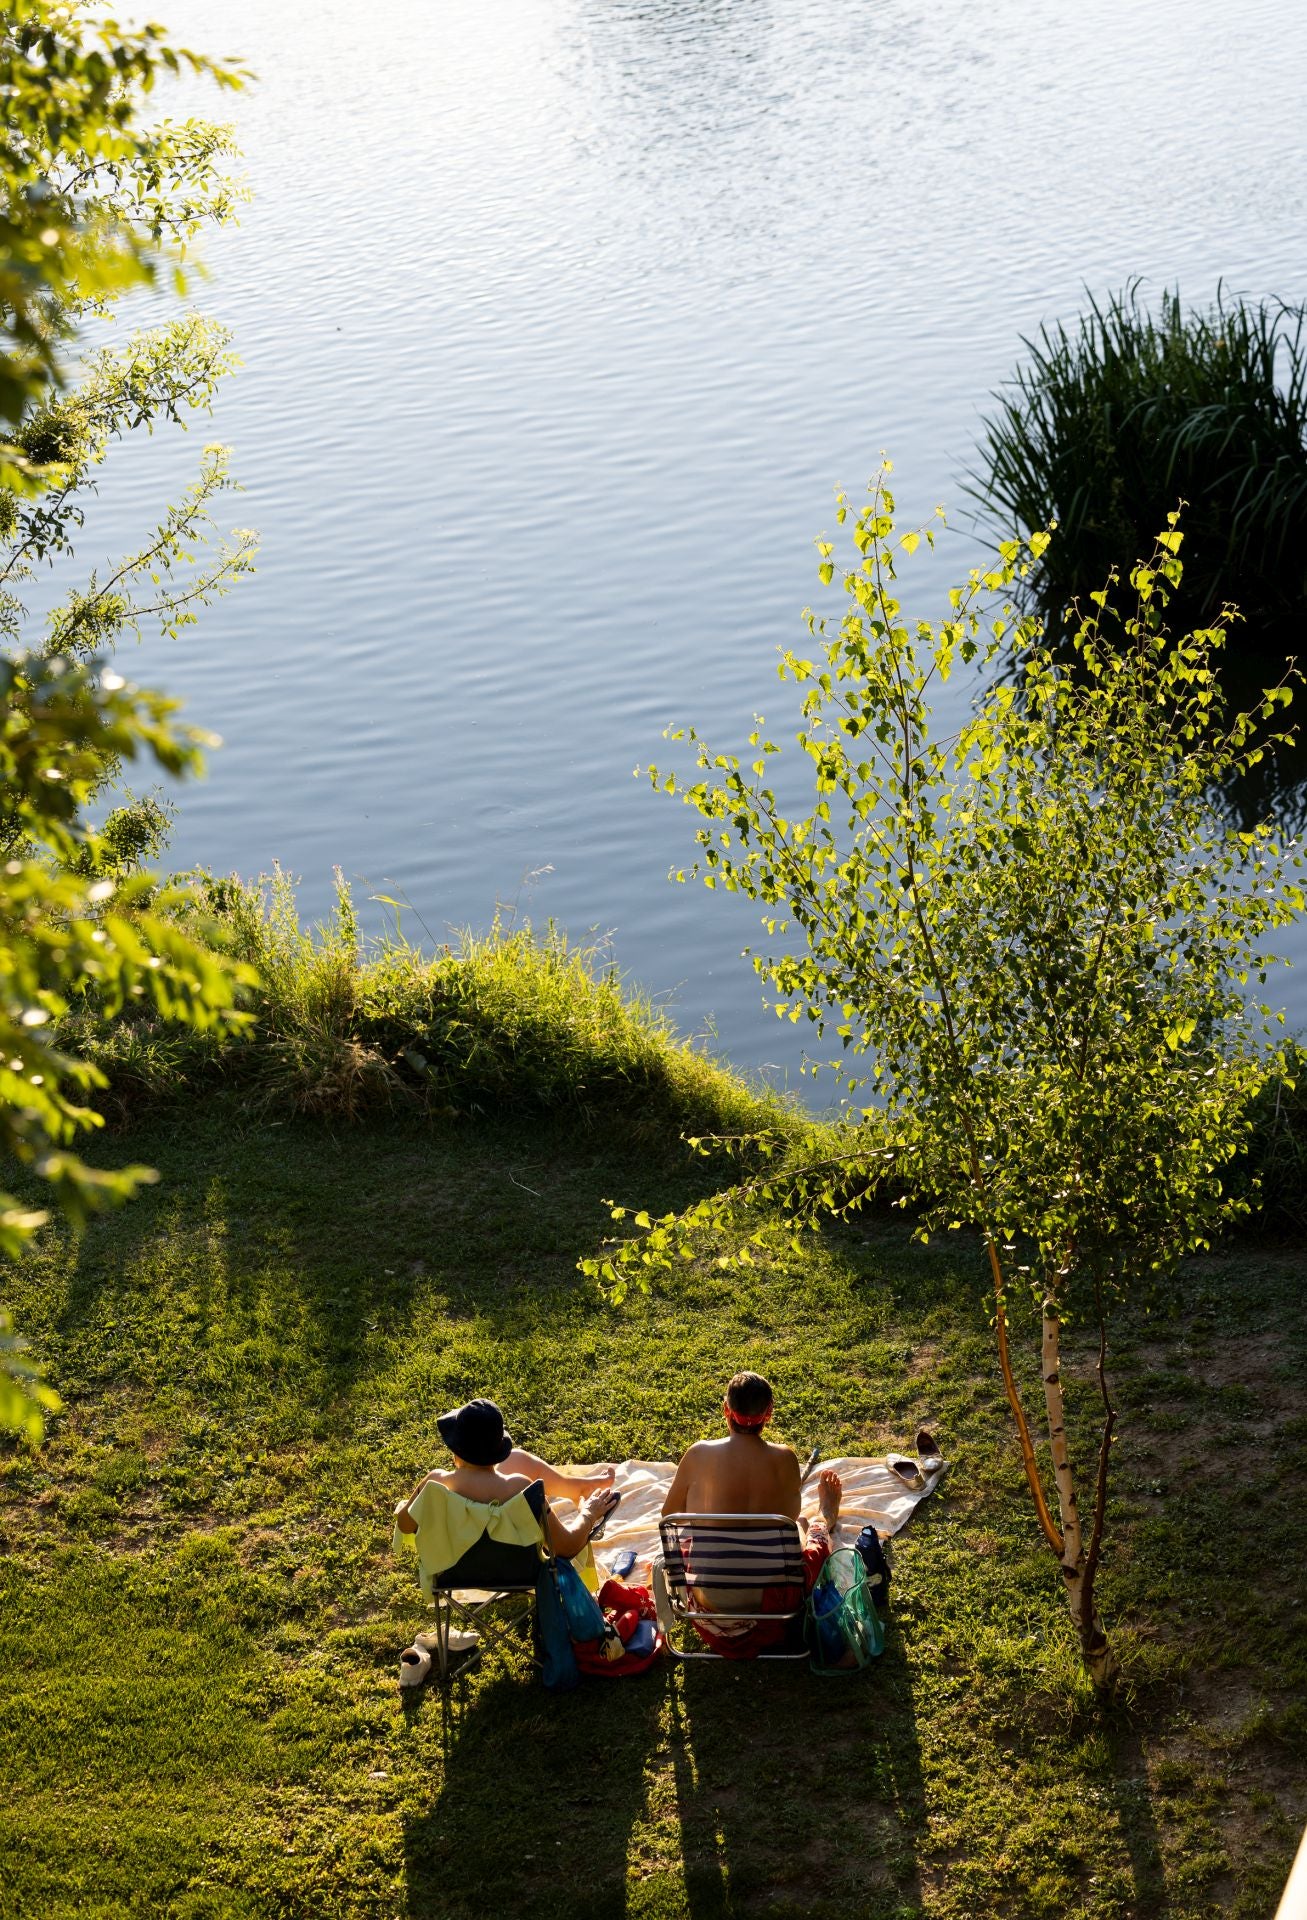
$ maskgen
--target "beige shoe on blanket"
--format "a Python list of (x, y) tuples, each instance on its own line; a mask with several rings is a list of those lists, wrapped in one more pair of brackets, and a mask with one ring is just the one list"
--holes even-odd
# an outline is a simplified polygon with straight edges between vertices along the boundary
[(898, 1454), (888, 1454), (886, 1458), (886, 1463), (890, 1470), (902, 1481), (906, 1488), (914, 1492), (922, 1490), (927, 1483), (917, 1460)]

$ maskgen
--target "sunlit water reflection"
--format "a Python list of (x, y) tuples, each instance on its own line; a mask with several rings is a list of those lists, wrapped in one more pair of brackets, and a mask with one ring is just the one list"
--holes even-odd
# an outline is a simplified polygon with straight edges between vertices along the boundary
[[(156, 0), (152, 10), (198, 47), (248, 57), (261, 84), (233, 108), (257, 196), (240, 229), (209, 244), (204, 308), (233, 324), (246, 365), (202, 435), (230, 441), (246, 492), (230, 516), (262, 530), (260, 573), (178, 643), (148, 643), (131, 669), (185, 695), (190, 715), (226, 736), (208, 783), (183, 793), (176, 858), (252, 873), (278, 859), (302, 876), (305, 907), (322, 911), (336, 863), (367, 892), (405, 893), (429, 930), (487, 923), (497, 903), (612, 935), (616, 959), (740, 1062), (796, 1073), (802, 1036), (777, 1028), (739, 951), (754, 922), (740, 903), (667, 884), (667, 867), (688, 857), (692, 817), (631, 780), (675, 718), (736, 744), (755, 708), (782, 719), (773, 662), (816, 590), (812, 537), (830, 524), (832, 488), (859, 489), (890, 448), (907, 510), (957, 509), (987, 392), (1011, 370), (1020, 334), (1139, 273), (1205, 300), (1217, 285), (1302, 299), (1307, 153), (1301, 104), (1307, 13), (1278, 0), (1231, 9), (1212, 0), (1152, 0), (1032, 13), (1012, 0), (934, 10), (896, 0), (554, 0), (461, 0), (384, 6)], [(167, 433), (114, 454), (82, 550), (87, 561), (133, 544), (194, 471), (200, 438)], [(960, 532), (914, 572), (919, 609), (933, 613), (977, 550)], [(1286, 982), (1294, 1019), (1307, 1017), (1297, 979)]]

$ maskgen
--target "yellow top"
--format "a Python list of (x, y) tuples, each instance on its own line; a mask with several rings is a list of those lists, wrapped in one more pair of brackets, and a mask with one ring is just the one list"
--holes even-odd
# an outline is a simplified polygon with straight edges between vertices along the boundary
[[(544, 1559), (546, 1548), (542, 1524), (531, 1508), (525, 1488), (503, 1502), (476, 1502), (437, 1481), (426, 1481), (408, 1508), (417, 1525), (416, 1533), (403, 1533), (396, 1524), (391, 1541), (396, 1552), (412, 1547), (417, 1553), (419, 1580), (423, 1593), (430, 1598), (434, 1576), (455, 1565), (484, 1535), (506, 1546), (535, 1546)], [(592, 1551), (588, 1544), (575, 1563), (587, 1587), (598, 1588)]]

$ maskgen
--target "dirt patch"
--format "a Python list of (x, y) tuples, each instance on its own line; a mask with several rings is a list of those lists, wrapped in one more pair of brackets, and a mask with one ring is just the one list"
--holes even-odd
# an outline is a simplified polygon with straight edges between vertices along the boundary
[(1186, 1694), (1203, 1729), (1221, 1736), (1237, 1734), (1260, 1707), (1283, 1705), (1289, 1696), (1267, 1688), (1261, 1677), (1251, 1668), (1209, 1670), (1193, 1667), (1186, 1676)]
[(1166, 1373), (1182, 1373), (1212, 1388), (1247, 1387), (1270, 1405), (1286, 1398), (1301, 1402), (1301, 1393), (1293, 1394), (1293, 1383), (1284, 1373), (1286, 1354), (1283, 1330), (1278, 1327), (1256, 1335), (1222, 1335), (1219, 1339), (1203, 1340), (1197, 1350), (1192, 1349), (1181, 1334), (1165, 1341), (1153, 1340), (1139, 1342), (1131, 1348), (1131, 1357), (1148, 1369)]
[(264, 1527), (254, 1527), (247, 1530), (236, 1543), (237, 1557), (244, 1566), (251, 1567), (285, 1550), (286, 1538), (284, 1530)]

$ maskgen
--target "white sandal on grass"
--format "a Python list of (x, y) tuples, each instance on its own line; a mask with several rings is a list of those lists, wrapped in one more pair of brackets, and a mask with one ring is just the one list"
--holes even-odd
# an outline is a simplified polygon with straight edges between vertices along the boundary
[[(440, 1649), (439, 1636), (434, 1632), (423, 1631), (415, 1635), (414, 1643), (400, 1655), (399, 1684), (402, 1688), (416, 1688), (425, 1683), (439, 1659)], [(451, 1663), (457, 1658), (473, 1655), (480, 1647), (480, 1637), (475, 1631), (451, 1629), (447, 1638), (447, 1648)]]
[(416, 1644), (405, 1649), (400, 1657), (399, 1684), (401, 1688), (415, 1688), (420, 1686), (428, 1679), (432, 1666), (432, 1653), (427, 1647)]
[[(466, 1630), (451, 1628), (447, 1637), (448, 1652), (452, 1656), (467, 1654), (477, 1649), (480, 1644), (479, 1634), (474, 1630)], [(428, 1652), (434, 1660), (439, 1654), (439, 1640), (436, 1632), (424, 1630), (415, 1635), (414, 1647), (418, 1650)]]

